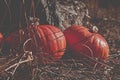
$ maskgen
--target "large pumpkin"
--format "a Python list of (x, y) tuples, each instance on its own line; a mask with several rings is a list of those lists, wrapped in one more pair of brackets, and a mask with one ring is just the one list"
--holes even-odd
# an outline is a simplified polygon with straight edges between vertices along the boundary
[(88, 56), (93, 58), (97, 58), (104, 61), (108, 58), (109, 52), (109, 48), (108, 44), (104, 38), (105, 37), (103, 37), (99, 34), (94, 32), (90, 32), (90, 31), (89, 29), (82, 26), (72, 26), (68, 28), (64, 31), (64, 32), (67, 42), (68, 48), (69, 46), (69, 49), (73, 51), (75, 55), (80, 56), (78, 55)]
[(2, 33), (0, 33), (0, 49), (3, 43), (3, 38), (4, 40)]
[[(35, 49), (34, 47), (35, 50), (33, 51), (43, 63), (44, 60), (44, 62), (47, 61), (49, 62), (49, 60), (54, 60), (52, 61), (60, 59), (63, 55), (66, 47), (66, 42), (63, 32), (59, 29), (54, 26), (48, 25), (39, 25), (35, 26), (31, 25), (29, 30), (30, 32), (30, 37), (32, 40), (32, 46), (31, 44), (32, 48), (34, 45)], [(28, 48), (31, 46), (29, 44)]]

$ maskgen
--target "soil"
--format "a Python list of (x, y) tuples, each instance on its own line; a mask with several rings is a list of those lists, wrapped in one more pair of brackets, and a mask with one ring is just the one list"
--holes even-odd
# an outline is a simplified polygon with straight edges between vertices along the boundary
[[(110, 48), (110, 55), (106, 63), (102, 63), (95, 65), (91, 65), (90, 62), (94, 62), (94, 60), (89, 59), (85, 57), (81, 57), (81, 59), (79, 60), (75, 59), (75, 57), (68, 55), (71, 54), (68, 49), (67, 51), (61, 60), (59, 60), (51, 64), (45, 65), (41, 65), (36, 62), (37, 59), (35, 58), (32, 62), (28, 63), (22, 64), (18, 67), (14, 75), (13, 76), (9, 73), (4, 71), (4, 69), (8, 67), (14, 63), (9, 63), (11, 64), (3, 67), (2, 67), (3, 65), (17, 57), (10, 54), (9, 56), (4, 55), (0, 56), (0, 80), (7, 80), (9, 76), (11, 78), (8, 80), (120, 80), (120, 19), (119, 14), (120, 12), (115, 10), (117, 10), (120, 9), (120, 6), (116, 7), (115, 7), (110, 6), (110, 8), (105, 8), (97, 7), (97, 8), (99, 11), (99, 13), (95, 13), (95, 10), (92, 9), (88, 3), (85, 4), (88, 6), (89, 14), (91, 17), (92, 18), (88, 21), (92, 24), (98, 27), (99, 31), (99, 33), (103, 36), (104, 36), (108, 43)], [(86, 25), (86, 21), (85, 23), (84, 26), (88, 27), (90, 27)], [(18, 62), (19, 58), (18, 59), (13, 62)], [(111, 11), (110, 9), (112, 7)]]

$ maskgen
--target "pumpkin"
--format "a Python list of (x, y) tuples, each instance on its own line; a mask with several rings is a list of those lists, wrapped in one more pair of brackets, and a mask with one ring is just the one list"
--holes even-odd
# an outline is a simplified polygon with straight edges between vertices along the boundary
[[(66, 46), (66, 42), (63, 32), (59, 29), (54, 26), (48, 25), (41, 25), (33, 26), (35, 25), (30, 25), (27, 30), (26, 32), (26, 29), (24, 29), (24, 33), (22, 33), (22, 39), (20, 39), (20, 35), (19, 30), (16, 31), (12, 33), (7, 37), (6, 42), (10, 44), (12, 49), (15, 50), (12, 52), (16, 53), (14, 52), (20, 52), (20, 51), (22, 48), (27, 51), (32, 51), (34, 55), (38, 57), (39, 62), (42, 63), (46, 64), (57, 60), (61, 58), (64, 54), (64, 53)], [(27, 42), (23, 48), (23, 44), (29, 39), (31, 40)], [(28, 30), (29, 34), (27, 33), (26, 33)]]
[(82, 26), (78, 26), (74, 25), (75, 26), (72, 26), (68, 28), (64, 31), (64, 34), (66, 38), (67, 44), (69, 49), (73, 51), (75, 56), (79, 56), (83, 55), (81, 56), (86, 56), (94, 58), (97, 58), (103, 61), (104, 61), (108, 58), (109, 52), (109, 47), (107, 42), (104, 37), (103, 37), (99, 34), (95, 32), (91, 32), (88, 28)]
[(12, 51), (12, 53), (16, 53), (15, 54), (20, 52), (21, 50), (22, 47), (23, 49), (23, 45), (27, 38), (28, 38), (27, 33), (25, 36), (24, 31), (24, 29), (20, 29), (15, 31), (14, 31), (8, 35), (6, 39), (5, 38), (5, 43), (10, 46), (10, 47)]
[[(50, 60), (51, 63), (51, 61), (55, 61), (61, 58), (64, 54), (64, 53), (66, 46), (66, 40), (62, 31), (54, 26), (50, 25), (35, 25), (37, 26), (31, 25), (29, 28), (30, 34), (30, 38), (32, 39), (31, 41), (32, 45), (31, 45), (33, 49), (34, 46), (34, 50), (32, 50), (35, 54), (36, 55), (38, 56), (39, 60), (40, 61), (41, 61), (46, 64), (47, 62), (48, 64)], [(25, 46), (28, 48), (30, 48), (30, 45), (27, 45), (29, 46)]]
[(3, 38), (4, 40), (2, 33), (0, 33), (0, 47), (1, 47), (3, 43)]

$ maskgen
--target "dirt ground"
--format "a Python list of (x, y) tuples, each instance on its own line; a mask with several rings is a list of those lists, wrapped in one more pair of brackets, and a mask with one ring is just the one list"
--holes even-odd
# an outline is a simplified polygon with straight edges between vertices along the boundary
[[(91, 8), (88, 9), (89, 13), (92, 17), (90, 21), (92, 24), (97, 26), (99, 30), (99, 33), (104, 36), (108, 43), (110, 48), (110, 55), (106, 63), (100, 63), (101, 67), (98, 66), (100, 65), (95, 66), (88, 64), (93, 61), (95, 60), (88, 59), (84, 57), (81, 57), (81, 60), (76, 60), (74, 57), (67, 55), (70, 54), (69, 49), (66, 53), (61, 60), (58, 61), (48, 65), (39, 65), (35, 60), (30, 63), (23, 64), (18, 67), (15, 73), (9, 80), (120, 80), (120, 20), (119, 11), (117, 11), (115, 14), (115, 10), (118, 10), (118, 9), (113, 8), (110, 12), (110, 8), (109, 10), (105, 9), (104, 10), (100, 8), (99, 11), (99, 12), (103, 12), (103, 14), (96, 13), (96, 15), (92, 15), (95, 14), (95, 10), (94, 12)], [(14, 56), (10, 57), (11, 56), (0, 56), (0, 71), (1, 70), (5, 69), (2, 67), (1, 66), (5, 64), (5, 62), (7, 62), (15, 58)], [(11, 77), (10, 73), (5, 72), (1, 72), (3, 73), (0, 73), (0, 80), (7, 80), (10, 75)], [(109, 12), (110, 14), (106, 13)], [(17, 62), (19, 59), (18, 57), (18, 59)], [(7, 66), (9, 66), (8, 64)]]

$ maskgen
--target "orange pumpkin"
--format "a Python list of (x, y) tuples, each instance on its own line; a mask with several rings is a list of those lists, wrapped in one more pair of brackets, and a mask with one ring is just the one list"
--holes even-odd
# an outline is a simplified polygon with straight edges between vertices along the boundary
[[(34, 49), (36, 50), (32, 51), (36, 54), (34, 55), (37, 55), (40, 60), (41, 61), (45, 63), (47, 63), (46, 61), (52, 60), (53, 61), (60, 59), (63, 55), (66, 47), (66, 42), (63, 32), (59, 29), (54, 26), (48, 25), (39, 25), (35, 26), (31, 25), (29, 30), (30, 32), (30, 37), (32, 40), (32, 46), (31, 44), (32, 48), (34, 46), (35, 48)], [(29, 44), (28, 48), (31, 46)]]
[(3, 43), (3, 38), (4, 40), (2, 33), (0, 33), (0, 47), (1, 47)]
[(14, 54), (21, 52), (19, 51), (23, 51), (21, 50), (23, 47), (23, 45), (27, 38), (28, 38), (27, 34), (25, 34), (25, 28), (24, 30), (22, 29), (18, 30), (17, 30), (9, 34), (7, 38), (5, 40), (5, 44), (6, 42), (8, 46), (9, 45), (12, 50), (12, 53), (16, 53)]
[(80, 56), (78, 55), (88, 56), (93, 58), (97, 58), (104, 61), (108, 58), (109, 52), (109, 48), (108, 44), (104, 38), (105, 37), (103, 37), (99, 34), (95, 32), (90, 32), (90, 31), (89, 29), (82, 26), (72, 26), (68, 28), (64, 31), (64, 33), (66, 38), (67, 44), (70, 50), (71, 49), (74, 53), (75, 55)]
[(64, 53), (66, 46), (66, 42), (63, 32), (59, 29), (54, 26), (48, 25), (36, 25), (38, 26), (31, 25), (28, 29), (29, 34), (28, 32), (27, 34), (25, 30), (23, 35), (22, 33), (22, 39), (20, 42), (20, 35), (19, 31), (14, 32), (10, 34), (6, 40), (11, 46), (14, 51), (19, 52), (26, 40), (31, 39), (30, 41), (25, 44), (24, 49), (30, 51), (32, 51), (34, 55), (35, 55), (40, 59), (38, 60), (42, 63), (46, 63), (45, 64), (49, 62), (49, 63), (56, 60), (60, 59), (64, 54)]

